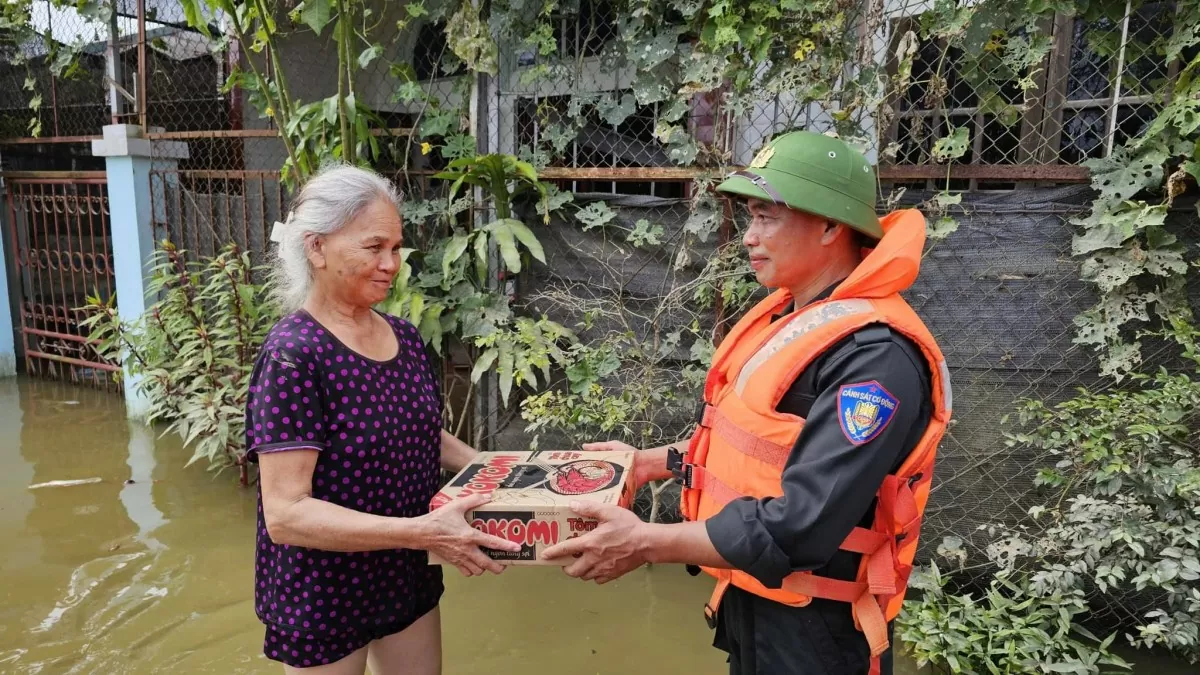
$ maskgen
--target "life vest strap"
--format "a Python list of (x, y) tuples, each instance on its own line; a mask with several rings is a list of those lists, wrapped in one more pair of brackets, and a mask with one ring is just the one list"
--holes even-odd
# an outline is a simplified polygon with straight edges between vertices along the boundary
[(709, 601), (705, 604), (704, 611), (706, 621), (710, 629), (715, 629), (717, 622), (717, 613), (720, 603), (732, 580), (732, 575), (730, 571), (726, 570), (719, 570), (717, 582), (711, 595)]
[(791, 446), (774, 443), (741, 428), (715, 407), (707, 406), (704, 412), (700, 426), (711, 429), (740, 453), (779, 469), (784, 467), (792, 450)]
[(856, 621), (867, 640), (870, 647), (872, 657), (877, 657), (888, 649), (889, 643), (887, 632), (887, 623), (880, 603), (872, 593), (869, 583), (853, 582), (807, 574), (794, 574), (784, 580), (782, 589), (802, 595), (851, 603)]
[(687, 479), (684, 486), (701, 490), (702, 494), (706, 495), (722, 506), (730, 502), (745, 496), (718, 479), (703, 466), (686, 464)]
[(860, 527), (855, 527), (841, 544), (839, 548), (846, 551), (867, 555), (873, 554), (890, 542), (891, 537), (883, 533)]
[[(699, 465), (683, 464), (683, 487), (697, 489), (720, 506), (746, 496), (722, 481), (704, 467)], [(874, 558), (882, 558), (890, 565), (891, 556), (876, 555), (891, 545), (893, 538), (886, 534), (856, 526), (839, 546), (841, 550), (870, 556)]]

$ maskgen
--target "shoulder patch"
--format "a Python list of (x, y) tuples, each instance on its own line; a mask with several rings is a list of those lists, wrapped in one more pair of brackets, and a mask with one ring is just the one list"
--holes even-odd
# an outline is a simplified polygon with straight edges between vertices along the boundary
[(844, 385), (840, 388), (838, 398), (838, 416), (843, 433), (850, 442), (856, 446), (864, 444), (876, 438), (890, 423), (900, 402), (876, 381)]

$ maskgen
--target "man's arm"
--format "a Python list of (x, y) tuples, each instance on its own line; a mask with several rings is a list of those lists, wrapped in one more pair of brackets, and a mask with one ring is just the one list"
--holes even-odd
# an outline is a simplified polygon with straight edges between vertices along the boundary
[[(909, 448), (914, 425), (923, 425), (922, 402), (929, 397), (927, 378), (922, 367), (886, 328), (869, 330), (830, 358), (815, 380), (816, 397), (782, 474), (782, 496), (776, 498), (735, 500), (704, 524), (716, 550), (735, 567), (745, 571), (770, 588), (778, 588), (789, 573), (816, 569), (826, 565), (850, 531), (863, 519), (883, 480)], [(844, 415), (854, 412), (854, 396), (883, 396), (879, 415), (886, 414), (888, 399), (896, 406), (876, 430), (853, 427)]]
[(543, 553), (544, 558), (551, 560), (576, 556), (576, 560), (566, 565), (564, 571), (570, 576), (602, 583), (618, 578), (648, 562), (688, 562), (718, 568), (731, 568), (730, 564), (723, 559), (713, 546), (703, 523), (647, 524), (631, 511), (616, 505), (591, 502), (571, 502), (571, 510), (582, 516), (599, 520), (600, 524), (588, 534), (562, 542), (546, 549)]
[(670, 479), (673, 475), (667, 467), (667, 460), (669, 449), (675, 448), (682, 452), (687, 449), (691, 442), (691, 436), (676, 443), (649, 449), (639, 450), (628, 444), (618, 441), (608, 441), (583, 444), (582, 448), (586, 451), (627, 451), (635, 453), (634, 472), (635, 490), (650, 481)]
[[(571, 506), (582, 514), (603, 521), (593, 532), (546, 549), (546, 558), (579, 557), (564, 569), (569, 575), (604, 582), (619, 577), (646, 562), (673, 562), (745, 570), (769, 587), (780, 587), (783, 578), (793, 571), (817, 569), (826, 563), (871, 504), (881, 482), (904, 450), (910, 430), (919, 422), (922, 396), (929, 397), (922, 369), (895, 341), (856, 343), (832, 357), (816, 379), (818, 393), (783, 473), (783, 494), (780, 498), (758, 500), (744, 498), (730, 503), (714, 517), (703, 523), (647, 524), (623, 508), (582, 503)], [(838, 400), (842, 387), (875, 382), (896, 400), (895, 410), (877, 432), (863, 442), (853, 442), (843, 430), (838, 413)]]

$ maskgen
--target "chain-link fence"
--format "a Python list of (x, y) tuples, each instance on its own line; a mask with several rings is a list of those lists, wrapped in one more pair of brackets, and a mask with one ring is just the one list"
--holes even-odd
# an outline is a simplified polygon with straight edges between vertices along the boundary
[(893, 73), (906, 55), (911, 59), (911, 85), (892, 94), (892, 111), (882, 138), (885, 162), (895, 166), (884, 174), (917, 187), (937, 188), (948, 172), (936, 165), (935, 142), (957, 130), (966, 130), (967, 148), (950, 173), (952, 189), (1013, 188), (1020, 182), (1082, 180), (1088, 174), (1079, 166), (1083, 161), (1110, 156), (1115, 148), (1146, 131), (1162, 101), (1159, 93), (1162, 83), (1177, 78), (1181, 66), (1194, 57), (1194, 47), (1169, 57), (1165, 46), (1175, 30), (1173, 2), (1146, 2), (1112, 6), (1115, 14), (1095, 16), (1056, 14), (1039, 17), (1032, 29), (1018, 32), (1019, 46), (1041, 56), (1014, 65), (1015, 47), (996, 38), (984, 44), (981, 53), (969, 55), (945, 40), (912, 40), (909, 31), (919, 31), (920, 14), (901, 10), (888, 12), (890, 65)]

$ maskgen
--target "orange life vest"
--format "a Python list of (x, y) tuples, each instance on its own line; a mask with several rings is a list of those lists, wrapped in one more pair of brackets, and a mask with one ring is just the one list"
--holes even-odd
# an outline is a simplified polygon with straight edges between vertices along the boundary
[[(775, 291), (740, 320), (718, 348), (706, 381), (704, 414), (685, 456), (674, 467), (684, 483), (681, 507), (686, 519), (702, 521), (718, 513), (728, 502), (743, 496), (758, 498), (782, 496), (781, 472), (806, 420), (776, 411), (776, 406), (803, 369), (837, 343), (868, 324), (883, 323), (914, 341), (930, 364), (934, 410), (923, 436), (899, 469), (880, 484), (862, 487), (877, 492), (877, 504), (871, 529), (855, 527), (839, 548), (863, 555), (856, 581), (852, 582), (797, 572), (786, 577), (780, 589), (768, 589), (744, 571), (701, 568), (718, 580), (705, 612), (711, 624), (723, 593), (730, 584), (767, 599), (793, 606), (807, 605), (814, 596), (852, 603), (855, 622), (870, 644), (874, 672), (878, 667), (878, 656), (888, 649), (887, 625), (900, 611), (917, 547), (920, 524), (929, 493), (937, 448), (951, 415), (951, 393), (945, 361), (932, 335), (900, 294), (916, 280), (925, 238), (925, 220), (917, 210), (901, 210), (882, 218), (884, 237), (828, 299), (797, 309), (785, 319), (771, 321), (793, 301), (788, 290)], [(869, 397), (842, 413), (857, 439), (870, 438), (873, 424), (886, 423), (888, 396), (873, 400)]]

